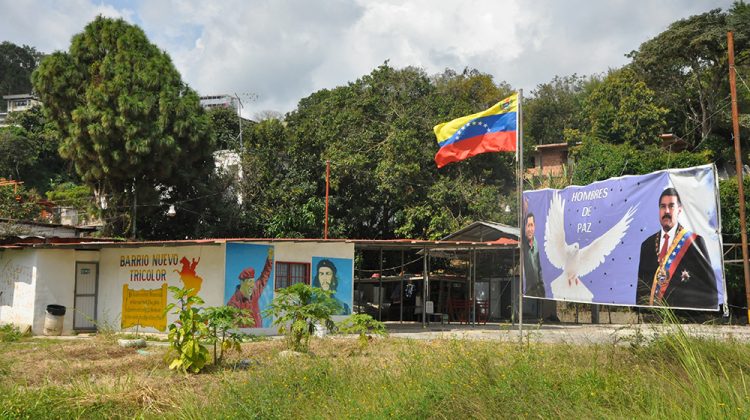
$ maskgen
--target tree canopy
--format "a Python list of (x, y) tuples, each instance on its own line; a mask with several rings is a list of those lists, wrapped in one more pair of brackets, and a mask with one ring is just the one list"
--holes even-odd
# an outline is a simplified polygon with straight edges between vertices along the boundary
[(133, 191), (152, 190), (155, 185), (173, 185), (178, 172), (186, 173), (211, 167), (212, 138), (208, 131), (208, 119), (200, 107), (197, 94), (184, 83), (167, 54), (149, 42), (141, 29), (120, 19), (110, 19), (99, 16), (85, 27), (83, 32), (74, 36), (68, 52), (56, 52), (44, 59), (33, 75), (33, 84), (60, 138), (60, 154), (73, 162), (76, 171), (83, 181), (93, 189), (98, 197), (106, 197), (110, 202), (105, 207), (112, 209), (125, 205), (124, 197)]
[[(99, 17), (73, 38), (68, 51), (55, 53), (43, 60), (32, 81), (46, 109), (14, 116), (17, 126), (0, 129), (0, 176), (17, 178), (41, 192), (62, 189), (55, 197), (81, 196), (80, 182), (106, 200), (110, 214), (103, 215), (115, 234), (124, 234), (130, 227), (130, 210), (135, 198), (143, 238), (163, 238), (211, 236), (321, 237), (324, 221), (326, 160), (331, 163), (330, 237), (366, 238), (439, 238), (474, 221), (485, 219), (515, 224), (515, 164), (512, 154), (484, 154), (437, 170), (433, 159), (437, 146), (431, 129), (435, 124), (485, 109), (515, 90), (510, 85), (476, 69), (451, 70), (432, 75), (417, 67), (394, 68), (387, 62), (346, 85), (320, 90), (301, 100), (295, 110), (283, 116), (269, 111), (258, 113), (258, 124), (242, 120), (243, 144), (239, 143), (239, 119), (231, 108), (201, 112), (196, 94), (184, 84), (167, 55), (149, 42), (142, 30), (125, 22)], [(734, 30), (740, 75), (748, 70), (748, 31), (750, 8), (740, 1), (726, 11), (714, 10), (676, 22), (631, 53), (632, 62), (601, 74), (558, 76), (536, 87), (524, 99), (524, 154), (530, 167), (535, 144), (569, 142), (576, 163), (555, 186), (714, 161), (731, 165), (733, 158), (727, 99), (726, 30)], [(217, 173), (210, 153), (223, 148), (239, 153), (241, 172)], [(676, 154), (660, 149), (660, 133), (669, 132), (688, 141), (688, 151)], [(2, 51), (41, 57), (32, 47), (4, 45)], [(740, 112), (750, 107), (750, 93), (740, 89)], [(170, 219), (163, 215), (171, 203), (177, 205), (177, 216)], [(742, 138), (750, 134), (746, 114), (742, 123)], [(70, 163), (62, 161), (53, 153), (57, 149)], [(71, 164), (77, 174), (67, 173)]]
[[(25, 45), (20, 46), (4, 40), (0, 45), (0, 96), (14, 94), (28, 94), (32, 92), (31, 79), (31, 74), (36, 68), (43, 55), (33, 47)], [(0, 101), (0, 112), (5, 112), (8, 104), (4, 101)]]
[(724, 135), (728, 126), (728, 76), (727, 31), (734, 31), (735, 49), (740, 52), (738, 63), (746, 66), (747, 48), (750, 38), (750, 6), (742, 2), (736, 2), (727, 12), (717, 9), (677, 21), (665, 31), (642, 44), (639, 49), (630, 53), (633, 60), (633, 67), (640, 77), (655, 94), (656, 100), (668, 110), (668, 127), (695, 146), (713, 134)]
[(267, 120), (257, 124), (245, 139), (245, 202), (247, 217), (256, 221), (251, 224), (269, 236), (322, 236), (325, 190), (325, 169), (327, 159), (331, 164), (330, 237), (384, 238), (403, 237), (442, 237), (477, 217), (497, 220), (506, 214), (499, 211), (498, 198), (513, 189), (511, 156), (488, 154), (438, 170), (434, 162), (434, 155), (437, 150), (432, 128), (437, 123), (488, 107), (509, 94), (511, 90), (506, 84), (494, 84), (491, 76), (473, 70), (460, 73), (449, 71), (432, 78), (419, 68), (395, 69), (386, 63), (354, 82), (330, 90), (324, 89), (301, 100), (297, 109), (286, 116), (283, 123), (277, 120)]

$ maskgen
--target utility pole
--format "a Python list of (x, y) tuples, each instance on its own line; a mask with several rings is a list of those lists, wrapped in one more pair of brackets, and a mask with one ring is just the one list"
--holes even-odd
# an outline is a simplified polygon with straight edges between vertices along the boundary
[(136, 180), (134, 177), (132, 191), (133, 189), (133, 201), (132, 224), (132, 234), (133, 240), (136, 240), (137, 230), (137, 195), (136, 184)]
[(326, 159), (326, 187), (325, 206), (325, 210), (324, 233), (324, 239), (328, 240), (328, 222), (329, 200), (330, 166), (330, 161)]
[(734, 56), (733, 32), (727, 32), (728, 48), (729, 74), (731, 101), (731, 107), (736, 167), (738, 186), (740, 220), (745, 288), (748, 319), (750, 325), (750, 262), (748, 259), (748, 246), (745, 201), (742, 168), (743, 170), (739, 133), (738, 111), (736, 87), (736, 80)]
[(236, 96), (238, 102), (237, 107), (238, 120), (239, 130), (239, 136), (240, 150), (244, 152), (244, 145), (242, 137), (242, 123), (241, 110), (243, 107), (242, 101), (235, 91), (235, 98)]

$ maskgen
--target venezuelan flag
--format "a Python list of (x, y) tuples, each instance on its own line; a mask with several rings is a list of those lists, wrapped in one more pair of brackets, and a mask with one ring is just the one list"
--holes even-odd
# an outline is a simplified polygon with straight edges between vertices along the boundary
[(517, 151), (517, 126), (518, 94), (512, 94), (485, 111), (455, 119), (449, 122), (438, 124), (433, 128), (440, 148), (435, 157), (436, 165), (440, 168), (450, 163), (460, 161), (482, 153), (508, 151)]

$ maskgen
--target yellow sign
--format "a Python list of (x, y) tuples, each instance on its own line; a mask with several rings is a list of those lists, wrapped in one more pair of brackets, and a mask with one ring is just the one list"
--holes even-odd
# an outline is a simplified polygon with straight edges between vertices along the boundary
[(143, 327), (152, 327), (160, 331), (166, 331), (167, 319), (164, 310), (167, 304), (167, 285), (165, 282), (160, 288), (135, 290), (129, 288), (128, 284), (123, 284), (122, 319), (121, 326), (123, 329), (139, 325)]

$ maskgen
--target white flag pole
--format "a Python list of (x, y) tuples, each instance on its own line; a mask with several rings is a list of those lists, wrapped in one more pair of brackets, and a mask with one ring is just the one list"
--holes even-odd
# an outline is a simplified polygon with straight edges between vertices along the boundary
[(522, 115), (522, 105), (523, 99), (522, 89), (519, 88), (517, 100), (518, 99), (516, 121), (517, 126), (516, 131), (517, 135), (516, 142), (516, 156), (518, 163), (518, 179), (517, 183), (518, 197), (518, 215), (519, 235), (518, 239), (519, 261), (519, 279), (518, 283), (519, 287), (518, 318), (519, 332), (519, 339), (522, 339), (521, 335), (523, 328), (523, 277), (524, 271), (522, 243), (522, 237), (524, 233), (523, 226), (523, 171), (522, 126), (523, 120)]

